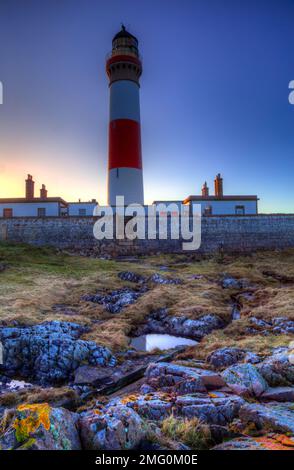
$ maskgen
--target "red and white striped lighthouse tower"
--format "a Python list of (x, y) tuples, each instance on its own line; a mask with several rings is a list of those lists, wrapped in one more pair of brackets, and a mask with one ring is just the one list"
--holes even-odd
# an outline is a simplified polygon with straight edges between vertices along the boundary
[(106, 69), (109, 80), (110, 94), (109, 150), (108, 167), (108, 205), (115, 205), (116, 196), (124, 196), (126, 205), (132, 203), (144, 204), (142, 165), (140, 121), (139, 81), (142, 71), (142, 65), (138, 50), (138, 40), (122, 26), (121, 31), (114, 36), (112, 43), (112, 51), (106, 62)]

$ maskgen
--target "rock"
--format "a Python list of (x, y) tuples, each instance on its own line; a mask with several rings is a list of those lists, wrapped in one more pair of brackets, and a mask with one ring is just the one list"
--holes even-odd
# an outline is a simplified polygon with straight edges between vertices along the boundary
[(266, 392), (264, 392), (260, 398), (266, 400), (268, 400), (280, 402), (294, 402), (294, 387), (277, 387), (273, 388), (269, 388)]
[(137, 299), (141, 296), (144, 290), (136, 291), (132, 289), (128, 288), (124, 288), (113, 291), (106, 295), (99, 294), (91, 295), (84, 295), (81, 299), (85, 301), (97, 303), (101, 305), (108, 311), (111, 313), (119, 313), (124, 307), (135, 303)]
[(244, 362), (253, 364), (257, 364), (261, 362), (262, 360), (262, 358), (257, 354), (247, 351), (244, 358)]
[(264, 393), (267, 390), (268, 386), (265, 380), (257, 370), (252, 364), (239, 364), (231, 366), (225, 370), (222, 374), (222, 376), (226, 383), (237, 395), (246, 396), (254, 396), (258, 397)]
[(294, 434), (294, 411), (290, 404), (277, 404), (271, 403), (267, 405), (263, 404), (250, 404), (246, 403), (241, 408), (239, 414), (241, 421), (246, 425), (252, 424), (253, 422), (257, 430), (269, 429), (276, 432), (289, 433), (287, 432)]
[(145, 281), (147, 279), (143, 276), (130, 271), (124, 271), (119, 273), (118, 272), (118, 276), (121, 280), (131, 282), (137, 283), (141, 283)]
[(6, 264), (2, 263), (0, 263), (0, 272), (2, 272), (6, 270), (7, 266)]
[(164, 277), (160, 274), (159, 273), (155, 273), (148, 278), (148, 281), (157, 284), (165, 284), (163, 285), (170, 284), (176, 284), (174, 285), (182, 284), (182, 282), (181, 280), (177, 278), (173, 279), (169, 279)]
[(286, 350), (286, 351), (275, 354), (271, 356), (261, 363), (256, 366), (261, 374), (271, 387), (280, 386), (288, 386), (294, 384), (294, 364), (290, 362), (290, 350)]
[(213, 351), (207, 358), (207, 362), (214, 367), (218, 369), (230, 366), (243, 360), (247, 352), (242, 349), (233, 347), (226, 347)]
[(250, 334), (261, 334), (265, 335), (270, 333), (278, 335), (279, 334), (291, 335), (294, 334), (294, 321), (289, 319), (286, 317), (276, 317), (270, 320), (266, 321), (262, 319), (254, 317), (252, 317), (249, 319), (251, 326), (246, 331)]
[(196, 393), (189, 395), (174, 396), (167, 393), (157, 392), (136, 396), (125, 397), (120, 401), (127, 406), (132, 408), (141, 416), (146, 419), (160, 421), (171, 415), (184, 418), (191, 419), (195, 417), (205, 423), (212, 425), (225, 426), (238, 416), (240, 408), (244, 404), (244, 400), (240, 397), (227, 395), (223, 394), (218, 396)]
[(80, 434), (83, 448), (87, 450), (118, 450), (133, 449), (137, 447), (145, 436), (145, 433), (142, 419), (133, 409), (120, 404), (117, 406), (110, 406), (103, 409), (96, 409), (86, 412), (80, 419), (79, 424)]
[(173, 316), (169, 315), (167, 309), (160, 309), (151, 313), (147, 319), (147, 321), (136, 333), (140, 335), (151, 333), (168, 334), (175, 336), (187, 337), (196, 340), (200, 340), (206, 335), (210, 333), (215, 329), (223, 328), (225, 325), (224, 321), (216, 315), (210, 314), (203, 315), (197, 319), (193, 320), (183, 316)]
[(62, 408), (52, 408), (46, 403), (39, 404), (21, 405), (15, 409), (6, 411), (1, 422), (0, 445), (3, 450), (15, 449), (22, 450), (26, 449), (35, 450), (80, 450), (81, 446), (76, 424), (78, 415)]
[(44, 385), (48, 384), (61, 383), (72, 378), (74, 371), (82, 364), (88, 364), (102, 367), (115, 365), (116, 361), (114, 357), (108, 349), (98, 345), (92, 341), (86, 341), (78, 339), (81, 334), (86, 330), (80, 325), (73, 323), (53, 321), (30, 327), (16, 328), (0, 328), (0, 339), (3, 345), (4, 364), (0, 366), (0, 370), (10, 377), (15, 376), (27, 377)]
[(215, 389), (223, 387), (225, 383), (221, 376), (216, 373), (202, 369), (191, 368), (169, 363), (160, 362), (158, 363), (153, 363), (149, 365), (146, 371), (146, 378), (147, 384), (155, 390), (169, 391), (171, 389), (178, 394), (182, 394), (206, 391), (208, 389)]
[(251, 437), (241, 437), (224, 442), (212, 448), (211, 450), (223, 450), (227, 451), (236, 450), (244, 450), (242, 451), (251, 450), (294, 450), (294, 440), (286, 436), (282, 435), (272, 434), (267, 436), (255, 438)]
[(238, 280), (230, 276), (225, 276), (222, 280), (221, 284), (224, 289), (241, 289), (245, 287), (248, 287), (249, 284), (247, 280), (246, 279), (242, 279)]

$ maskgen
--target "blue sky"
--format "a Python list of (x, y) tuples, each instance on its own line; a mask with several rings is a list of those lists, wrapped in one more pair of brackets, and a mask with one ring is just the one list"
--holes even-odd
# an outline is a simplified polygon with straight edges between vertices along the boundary
[(259, 194), (261, 212), (293, 212), (294, 190), (294, 107), (288, 103), (288, 84), (294, 78), (293, 39), (294, 2), (290, 0), (147, 0), (41, 0), (0, 0), (0, 79), (4, 87), (4, 104), (0, 106), (0, 196), (22, 196), (24, 175), (33, 173), (37, 184), (46, 183), (51, 196), (59, 195), (69, 200), (97, 198), (103, 204), (106, 199), (108, 109), (108, 85), (105, 70), (105, 55), (110, 51), (112, 38), (123, 21), (130, 31), (138, 37), (140, 50), (143, 57), (143, 75), (141, 81), (141, 111), (145, 198), (147, 203), (157, 199), (180, 199), (199, 192), (205, 179), (213, 192), (213, 178), (217, 172), (223, 173), (225, 194)]

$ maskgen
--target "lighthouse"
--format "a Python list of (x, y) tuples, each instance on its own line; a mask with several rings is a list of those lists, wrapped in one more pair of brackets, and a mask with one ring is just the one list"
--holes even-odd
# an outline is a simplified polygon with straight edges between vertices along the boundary
[(142, 65), (139, 54), (137, 38), (128, 32), (123, 25), (121, 31), (116, 34), (112, 41), (112, 50), (107, 59), (106, 70), (109, 80), (110, 100), (109, 135), (108, 164), (108, 205), (115, 205), (117, 196), (124, 196), (124, 201), (126, 205), (133, 203), (144, 204), (142, 162), (140, 118), (140, 112), (139, 91), (140, 87), (139, 80), (142, 73)]

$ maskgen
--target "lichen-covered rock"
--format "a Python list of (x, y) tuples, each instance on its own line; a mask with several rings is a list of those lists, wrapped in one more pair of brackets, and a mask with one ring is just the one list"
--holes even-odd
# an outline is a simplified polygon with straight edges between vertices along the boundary
[(6, 410), (0, 424), (0, 446), (2, 450), (17, 449), (44, 450), (77, 450), (81, 449), (81, 445), (76, 425), (78, 415), (62, 408), (52, 408), (46, 403), (40, 404), (29, 404), (21, 405), (12, 410)]
[(121, 280), (131, 282), (137, 283), (141, 283), (145, 281), (147, 279), (143, 276), (130, 271), (124, 271), (119, 273), (118, 272), (118, 276)]
[(222, 443), (212, 448), (212, 450), (227, 450), (225, 451), (235, 450), (294, 450), (294, 440), (290, 437), (284, 435), (274, 434), (269, 435), (255, 438), (251, 437), (241, 437), (230, 440)]
[(215, 389), (220, 388), (226, 384), (220, 375), (214, 372), (202, 369), (191, 368), (169, 363), (162, 362), (160, 363), (153, 363), (148, 366), (145, 376), (147, 384), (155, 390), (172, 391), (178, 394), (183, 394), (199, 392), (204, 392), (208, 389)]
[(192, 395), (184, 395), (176, 396), (168, 393), (156, 392), (143, 395), (125, 397), (120, 401), (127, 406), (132, 408), (141, 416), (146, 419), (160, 421), (171, 415), (191, 419), (195, 417), (201, 420), (201, 422), (213, 425), (225, 426), (236, 418), (242, 405), (244, 404), (244, 400), (237, 396), (231, 396), (223, 394), (204, 394), (196, 393)]
[(134, 303), (141, 296), (144, 291), (143, 287), (140, 291), (138, 291), (126, 287), (119, 289), (115, 290), (106, 295), (97, 293), (93, 295), (87, 294), (82, 296), (82, 300), (89, 302), (93, 302), (102, 305), (105, 309), (111, 313), (118, 313), (125, 307)]
[(219, 369), (230, 366), (243, 360), (247, 352), (242, 349), (233, 347), (226, 347), (213, 351), (207, 358), (207, 362), (215, 368)]
[(266, 391), (268, 387), (267, 383), (257, 370), (256, 367), (251, 364), (238, 364), (229, 367), (223, 371), (222, 376), (228, 387), (232, 389), (237, 395), (246, 396), (254, 396), (258, 397)]
[(285, 349), (285, 351), (272, 355), (260, 364), (256, 365), (260, 373), (268, 383), (271, 387), (280, 386), (286, 386), (294, 384), (294, 364), (290, 360), (290, 350)]
[(235, 279), (234, 277), (226, 275), (223, 279), (222, 278), (221, 284), (224, 289), (241, 289), (249, 286), (249, 282), (245, 279)]
[(268, 335), (269, 333), (277, 335), (283, 334), (286, 335), (290, 335), (294, 334), (294, 321), (286, 317), (275, 317), (269, 320), (265, 320), (261, 318), (252, 317), (249, 319), (250, 325), (246, 330), (247, 334), (257, 334)]
[(262, 404), (251, 404), (247, 403), (242, 406), (239, 415), (243, 424), (248, 425), (253, 423), (258, 430), (261, 430), (265, 429), (277, 432), (288, 433), (288, 432), (294, 434), (294, 408), (289, 404), (278, 404), (272, 403), (264, 405)]
[(42, 384), (46, 384), (61, 383), (72, 378), (73, 372), (82, 364), (88, 364), (96, 366), (111, 366), (115, 365), (116, 361), (109, 349), (98, 345), (92, 341), (86, 341), (78, 339), (85, 330), (81, 325), (65, 322), (54, 321), (30, 327), (16, 328), (0, 328), (0, 339), (3, 345), (3, 363), (0, 367), (0, 370), (9, 376), (17, 376), (28, 377)]
[(105, 408), (100, 408), (88, 411), (80, 418), (79, 423), (80, 434), (83, 448), (87, 450), (112, 450), (133, 449), (137, 447), (145, 436), (143, 422), (139, 415), (131, 408), (120, 404), (116, 406), (109, 406)]
[(273, 388), (269, 388), (266, 392), (262, 394), (261, 398), (264, 400), (282, 402), (294, 402), (294, 387), (275, 387)]
[(162, 275), (158, 273), (155, 273), (149, 277), (147, 280), (156, 284), (165, 284), (163, 285), (169, 284), (173, 284), (177, 285), (182, 283), (182, 281), (181, 280), (177, 278), (173, 279), (166, 278), (162, 276)]
[(151, 333), (167, 334), (190, 338), (196, 340), (202, 339), (205, 335), (210, 334), (213, 330), (222, 328), (226, 325), (221, 318), (214, 314), (209, 314), (203, 315), (196, 319), (195, 320), (187, 318), (183, 316), (173, 316), (169, 315), (167, 309), (158, 309), (150, 314), (146, 323), (139, 328), (137, 334), (141, 335)]

